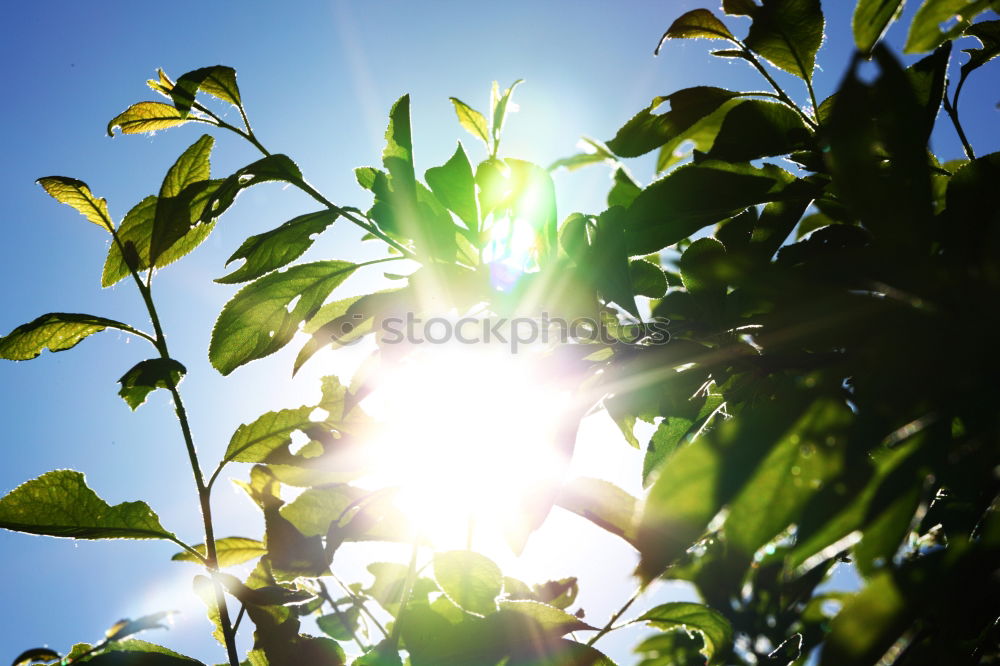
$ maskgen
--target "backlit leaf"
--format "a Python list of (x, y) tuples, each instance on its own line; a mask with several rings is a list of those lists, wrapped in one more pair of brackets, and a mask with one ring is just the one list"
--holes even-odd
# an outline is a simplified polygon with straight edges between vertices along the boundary
[(300, 256), (311, 246), (316, 236), (324, 230), (337, 219), (338, 214), (330, 209), (296, 217), (272, 230), (247, 238), (235, 252), (227, 260), (226, 265), (240, 259), (245, 259), (245, 263), (230, 274), (214, 280), (219, 283), (232, 284), (255, 279), (271, 271), (286, 265)]
[(169, 389), (177, 386), (186, 372), (185, 367), (177, 361), (167, 358), (157, 358), (140, 362), (133, 367), (120, 378), (118, 382), (122, 385), (119, 394), (133, 410), (144, 403), (149, 393), (159, 388)]
[(1000, 54), (1000, 20), (978, 22), (970, 26), (964, 31), (964, 35), (977, 38), (982, 46), (978, 48), (962, 50), (971, 57), (961, 68), (962, 77), (968, 76), (973, 71)]
[(731, 648), (733, 641), (733, 629), (728, 620), (719, 612), (705, 605), (688, 602), (670, 602), (651, 609), (638, 618), (635, 622), (645, 622), (651, 626), (666, 631), (680, 629), (699, 632), (706, 639), (703, 651), (710, 665), (723, 663)]
[(471, 612), (484, 615), (492, 613), (496, 610), (496, 599), (502, 591), (503, 577), (499, 567), (483, 555), (469, 551), (452, 551), (435, 554), (433, 564), (434, 578), (445, 593), (457, 606)]
[[(933, 50), (945, 41), (959, 37), (969, 26), (972, 20), (980, 13), (996, 6), (991, 0), (924, 0), (912, 20), (904, 48), (904, 53), (919, 53)], [(942, 25), (949, 25), (945, 30), (940, 29)]]
[(91, 666), (205, 666), (200, 662), (175, 652), (164, 647), (136, 639), (111, 642), (99, 652), (82, 658), (73, 660), (72, 664), (85, 663)]
[(757, 100), (747, 100), (739, 103), (729, 110), (706, 157), (734, 162), (747, 161), (769, 156), (786, 154), (804, 146), (809, 134), (800, 116), (784, 104)]
[(637, 500), (628, 493), (610, 482), (593, 478), (576, 478), (563, 486), (556, 498), (556, 504), (585, 518), (602, 528), (630, 542), (634, 540), (634, 528)]
[(303, 183), (301, 172), (296, 164), (286, 155), (274, 154), (265, 157), (235, 172), (224, 180), (205, 205), (201, 217), (201, 222), (208, 222), (216, 218), (228, 209), (242, 191), (254, 185), (264, 182), (283, 181), (298, 185)]
[(87, 486), (82, 473), (69, 470), (56, 470), (21, 484), (0, 500), (0, 528), (35, 534), (82, 539), (129, 538), (136, 539), (172, 539), (174, 535), (161, 526), (157, 516), (146, 503), (137, 501), (110, 506)]
[(186, 73), (179, 77), (169, 93), (176, 108), (185, 115), (190, 109), (198, 91), (204, 92), (235, 106), (241, 106), (240, 94), (236, 81), (236, 73), (233, 68), (219, 65), (196, 69)]
[[(218, 566), (223, 568), (238, 565), (266, 554), (266, 549), (262, 541), (243, 537), (226, 537), (216, 540), (216, 554)], [(201, 564), (202, 562), (191, 553), (187, 551), (181, 551), (172, 556), (171, 560), (190, 562)], [(193, 547), (203, 556), (207, 556), (205, 544), (198, 544)]]
[(596, 628), (563, 610), (542, 602), (527, 600), (501, 600), (499, 603), (500, 613), (527, 618), (534, 621), (545, 633), (560, 636), (574, 631), (591, 630)]
[(684, 14), (673, 22), (662, 36), (655, 50), (657, 55), (665, 40), (672, 38), (699, 38), (735, 40), (735, 38), (725, 25), (711, 12), (705, 9), (695, 9)]
[(459, 99), (452, 97), (450, 99), (454, 106), (456, 114), (461, 125), (474, 136), (481, 139), (489, 151), (491, 145), (489, 129), (486, 119), (480, 112), (470, 107)]
[(115, 328), (127, 333), (138, 334), (132, 327), (117, 321), (91, 315), (72, 313), (48, 313), (18, 327), (6, 336), (0, 338), (0, 358), (19, 361), (33, 359), (46, 349), (55, 352), (66, 350), (73, 347), (85, 338), (106, 328)]
[(855, 8), (852, 20), (852, 27), (857, 48), (863, 53), (869, 53), (876, 42), (880, 40), (885, 33), (889, 25), (897, 19), (903, 7), (904, 0), (859, 0)]
[(753, 21), (745, 42), (746, 46), (766, 59), (779, 68), (808, 81), (812, 78), (816, 54), (823, 40), (824, 30), (824, 19), (819, 0), (763, 0), (763, 5), (753, 13)]
[(356, 264), (340, 261), (321, 261), (295, 266), (283, 271), (269, 274), (244, 287), (224, 307), (214, 327), (209, 349), (211, 364), (225, 376), (241, 365), (275, 352), (289, 342), (302, 322), (316, 314), (332, 290), (346, 279), (357, 268)]
[(134, 104), (112, 119), (107, 126), (107, 134), (113, 137), (115, 127), (119, 128), (123, 134), (150, 132), (173, 127), (189, 122), (189, 118), (172, 105), (159, 102), (146, 101)]
[(60, 654), (48, 648), (33, 648), (25, 651), (16, 657), (12, 662), (12, 666), (25, 666), (26, 664), (38, 662), (45, 663), (61, 659)]
[(125, 619), (120, 621), (104, 632), (108, 641), (119, 641), (127, 637), (146, 630), (159, 628), (168, 629), (167, 625), (163, 624), (163, 620), (168, 620), (177, 611), (163, 611), (144, 616), (134, 620)]
[(444, 165), (426, 170), (425, 176), (428, 186), (441, 203), (456, 214), (470, 231), (478, 231), (479, 215), (474, 176), (471, 164), (460, 142), (454, 154)]
[(666, 277), (662, 269), (650, 262), (643, 259), (637, 259), (629, 261), (629, 271), (635, 294), (652, 298), (659, 298), (663, 296), (667, 288)]
[(291, 434), (296, 430), (308, 427), (312, 422), (309, 417), (314, 408), (304, 406), (299, 408), (268, 412), (249, 424), (240, 425), (232, 436), (224, 457), (224, 461), (256, 463), (266, 462), (269, 456), (291, 442)]
[(106, 199), (94, 197), (86, 183), (75, 179), (57, 176), (39, 178), (38, 183), (45, 189), (48, 194), (60, 202), (69, 205), (78, 211), (87, 219), (110, 233), (114, 226), (108, 212)]

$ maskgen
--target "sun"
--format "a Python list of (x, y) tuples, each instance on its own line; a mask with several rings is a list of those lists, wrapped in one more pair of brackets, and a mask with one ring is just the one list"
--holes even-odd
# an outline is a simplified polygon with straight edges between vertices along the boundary
[(380, 375), (375, 389), (362, 406), (380, 424), (368, 445), (376, 465), (376, 472), (364, 482), (396, 489), (396, 504), (418, 532), (438, 550), (465, 548), (486, 552), (516, 540), (532, 527), (531, 504), (553, 494), (568, 466), (568, 454), (554, 445), (569, 396), (557, 388), (557, 383), (542, 375), (531, 353), (518, 354), (484, 345), (423, 345)]

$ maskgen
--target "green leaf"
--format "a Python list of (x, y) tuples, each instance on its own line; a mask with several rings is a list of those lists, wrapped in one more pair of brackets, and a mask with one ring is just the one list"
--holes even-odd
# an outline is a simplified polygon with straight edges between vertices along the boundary
[(264, 276), (240, 290), (224, 307), (214, 327), (209, 348), (209, 357), (212, 365), (225, 376), (241, 365), (273, 353), (289, 342), (303, 321), (315, 315), (332, 290), (344, 281), (357, 268), (356, 264), (340, 261), (322, 261), (296, 266)]
[(146, 503), (138, 501), (110, 506), (87, 487), (82, 473), (69, 470), (56, 470), (21, 484), (0, 500), (0, 528), (35, 534), (82, 539), (122, 538), (145, 539), (174, 539), (174, 535), (161, 526), (157, 516)]
[(313, 423), (309, 417), (314, 408), (305, 406), (295, 409), (287, 409), (265, 413), (250, 424), (243, 424), (238, 427), (231, 439), (223, 459), (224, 462), (238, 462), (259, 463), (266, 462), (271, 455), (291, 443), (291, 435), (294, 431), (306, 428)]
[(0, 338), (0, 358), (18, 361), (34, 359), (45, 349), (55, 352), (62, 351), (72, 348), (85, 338), (106, 328), (115, 328), (128, 333), (141, 335), (137, 330), (121, 322), (91, 315), (72, 313), (48, 313), (18, 327), (6, 336)]
[(720, 162), (707, 161), (699, 164), (681, 167), (648, 186), (635, 200), (628, 210), (626, 233), (626, 245), (629, 256), (644, 255), (656, 252), (689, 236), (703, 227), (733, 216), (749, 206), (776, 198), (781, 184), (791, 179), (789, 174), (773, 167), (760, 169), (746, 165), (732, 165)]
[(758, 7), (754, 0), (723, 0), (722, 5), (723, 11), (727, 14), (733, 16), (751, 16), (757, 11)]
[(661, 268), (644, 259), (637, 259), (629, 261), (629, 271), (633, 288), (635, 294), (652, 298), (659, 298), (663, 296), (667, 288), (666, 276)]
[(356, 633), (359, 622), (360, 612), (357, 607), (353, 606), (345, 609), (340, 609), (339, 613), (331, 613), (317, 618), (317, 624), (322, 631), (332, 638), (337, 640), (344, 641), (352, 640)]
[(519, 78), (509, 87), (504, 92), (498, 99), (493, 109), (493, 116), (491, 130), (493, 144), (492, 155), (497, 155), (499, 147), (501, 136), (507, 113), (509, 101), (515, 88), (524, 80)]
[[(649, 106), (630, 119), (607, 143), (607, 147), (617, 155), (624, 157), (638, 157), (677, 138), (682, 137), (700, 121), (714, 112), (730, 100), (738, 97), (739, 93), (715, 87), (701, 86), (679, 90), (669, 95), (654, 98)], [(664, 103), (669, 103), (669, 111), (658, 113), (653, 112)]]
[(79, 659), (73, 659), (73, 664), (84, 663), (94, 666), (205, 666), (200, 662), (163, 647), (137, 639), (130, 639), (122, 641), (116, 641), (109, 644), (99, 652)]
[[(215, 540), (218, 566), (223, 568), (237, 565), (254, 559), (267, 553), (266, 547), (261, 541), (243, 537), (226, 537)], [(201, 564), (200, 560), (188, 551), (182, 551), (173, 555), (171, 559), (175, 561), (191, 562)], [(204, 557), (208, 555), (204, 544), (194, 545), (194, 549)]]
[(730, 505), (724, 529), (728, 542), (750, 556), (800, 516), (807, 501), (829, 482), (842, 472), (847, 430), (853, 421), (851, 410), (839, 400), (828, 399), (817, 401), (804, 416), (795, 431), (775, 445), (754, 474)]
[(478, 231), (479, 223), (479, 215), (474, 176), (471, 164), (460, 142), (453, 156), (442, 166), (428, 169), (425, 174), (425, 180), (433, 193), (443, 205), (454, 212), (465, 224), (470, 231)]
[(166, 629), (169, 627), (161, 622), (166, 619), (168, 619), (179, 611), (162, 611), (156, 613), (144, 616), (134, 620), (124, 619), (118, 622), (106, 631), (105, 635), (108, 641), (119, 641), (127, 637), (146, 630), (158, 628)]
[(661, 468), (649, 491), (638, 525), (637, 541), (642, 556), (637, 572), (644, 580), (651, 580), (684, 553), (686, 549), (703, 535), (710, 521), (751, 476), (759, 460), (778, 442), (798, 430), (797, 423), (810, 397), (801, 390), (755, 405), (753, 410), (745, 411), (736, 418), (727, 420), (676, 451)]
[(593, 478), (576, 478), (564, 485), (555, 500), (556, 504), (591, 521), (598, 526), (632, 543), (635, 536), (635, 523), (637, 500), (628, 493), (610, 482)]
[(697, 38), (720, 39), (735, 41), (735, 38), (726, 26), (710, 11), (706, 9), (695, 9), (684, 14), (673, 22), (662, 36), (653, 54), (658, 55), (661, 47), (667, 39), (676, 38)]
[(119, 394), (133, 411), (139, 406), (144, 403), (149, 393), (158, 388), (170, 389), (176, 387), (186, 373), (186, 368), (177, 361), (167, 358), (157, 358), (143, 361), (135, 365), (118, 380), (122, 385)]
[(733, 162), (748, 161), (767, 156), (786, 154), (805, 146), (810, 134), (800, 116), (784, 104), (759, 100), (746, 100), (737, 104), (727, 112), (707, 157)]
[(298, 529), (304, 536), (326, 536), (332, 523), (352, 517), (347, 515), (349, 509), (356, 508), (361, 512), (364, 508), (364, 500), (374, 495), (373, 491), (369, 491), (344, 484), (335, 484), (331, 485), (309, 488), (288, 504), (281, 508), (281, 515)]
[(114, 136), (114, 129), (119, 127), (123, 134), (144, 133), (174, 127), (188, 122), (190, 118), (173, 106), (165, 103), (149, 101), (145, 101), (134, 104), (108, 122), (107, 130), (108, 136)]
[(301, 187), (304, 183), (301, 172), (293, 160), (283, 154), (272, 154), (240, 169), (227, 177), (207, 201), (200, 218), (202, 223), (212, 221), (228, 209), (243, 190), (263, 182), (285, 181)]
[(106, 199), (94, 197), (87, 184), (82, 181), (62, 176), (42, 177), (36, 181), (44, 188), (47, 193), (59, 202), (69, 205), (78, 211), (87, 219), (110, 233), (111, 233), (115, 225), (109, 216)]
[(212, 635), (220, 645), (225, 646), (226, 643), (217, 602), (216, 590), (216, 586), (207, 576), (199, 575), (195, 575), (192, 581), (192, 588), (195, 594), (202, 602), (206, 608), (208, 618), (214, 628)]
[(1000, 20), (978, 22), (970, 26), (964, 31), (964, 35), (977, 38), (982, 46), (976, 49), (965, 49), (962, 51), (970, 55), (970, 59), (961, 66), (961, 77), (966, 77), (973, 71), (1000, 54)]
[(483, 555), (469, 551), (451, 551), (435, 554), (433, 561), (434, 577), (440, 587), (450, 600), (459, 607), (469, 612), (484, 615), (493, 613), (496, 609), (496, 599), (502, 591), (503, 577), (499, 567)]
[(635, 301), (629, 266), (624, 225), (627, 224), (626, 212), (621, 207), (614, 207), (603, 212), (598, 218), (593, 242), (586, 263), (596, 287), (606, 301), (613, 301), (636, 317), (640, 316)]
[(685, 441), (686, 437), (693, 434), (707, 422), (710, 417), (715, 416), (724, 399), (721, 394), (712, 394), (699, 399), (693, 398), (688, 402), (698, 412), (680, 413), (664, 417), (648, 443), (643, 464), (643, 484), (648, 485), (653, 479), (655, 473)]
[(242, 105), (239, 91), (236, 81), (236, 71), (230, 67), (217, 65), (198, 69), (188, 72), (179, 77), (169, 93), (177, 109), (183, 114), (188, 114), (198, 91), (204, 92), (238, 107)]
[(35, 648), (24, 651), (13, 660), (12, 666), (24, 666), (30, 663), (40, 662), (45, 663), (61, 659), (60, 654), (48, 648)]
[(608, 207), (620, 206), (624, 208), (628, 208), (642, 191), (638, 184), (634, 182), (627, 172), (624, 167), (618, 167), (613, 174), (613, 184), (608, 194), (607, 201)]
[(812, 79), (816, 54), (823, 40), (824, 28), (824, 19), (819, 0), (763, 0), (763, 5), (753, 13), (753, 21), (745, 42), (746, 46), (779, 68), (808, 81)]
[(243, 282), (257, 278), (271, 271), (286, 265), (300, 256), (312, 245), (315, 236), (322, 232), (337, 219), (338, 214), (330, 210), (325, 210), (299, 216), (270, 231), (247, 238), (226, 262), (226, 266), (239, 259), (246, 259), (245, 263), (230, 274), (214, 280), (219, 283), (228, 284)]
[(671, 602), (656, 607), (643, 614), (634, 622), (645, 622), (649, 625), (666, 631), (680, 629), (699, 632), (705, 639), (703, 653), (708, 660), (709, 666), (723, 662), (731, 649), (733, 641), (733, 629), (728, 620), (719, 612), (705, 605), (688, 602)]
[[(990, 0), (925, 0), (912, 19), (904, 48), (904, 53), (919, 53), (933, 50), (946, 41), (961, 36), (978, 14), (991, 8), (995, 4)], [(948, 28), (942, 32), (941, 25), (949, 24)]]
[(547, 634), (560, 636), (576, 631), (596, 630), (596, 628), (565, 611), (545, 603), (531, 600), (500, 600), (499, 605), (500, 613), (504, 615), (531, 619)]
[(474, 136), (482, 140), (487, 149), (490, 150), (490, 134), (487, 122), (483, 114), (454, 97), (449, 98), (453, 104), (460, 124), (469, 132)]
[(891, 572), (883, 572), (871, 580), (853, 598), (849, 600), (831, 622), (829, 639), (822, 653), (821, 665), (828, 666), (847, 664), (875, 663), (891, 645), (893, 640), (906, 629), (912, 611), (904, 591)]
[(890, 24), (896, 20), (902, 11), (904, 0), (859, 0), (855, 8), (852, 20), (852, 26), (855, 42), (859, 51), (866, 54), (870, 52), (874, 46), (882, 37)]
[(569, 171), (573, 171), (582, 167), (603, 162), (615, 164), (615, 157), (605, 145), (601, 142), (584, 136), (578, 144), (586, 151), (568, 157), (559, 159), (550, 164), (548, 169), (551, 173), (561, 167), (565, 168)]

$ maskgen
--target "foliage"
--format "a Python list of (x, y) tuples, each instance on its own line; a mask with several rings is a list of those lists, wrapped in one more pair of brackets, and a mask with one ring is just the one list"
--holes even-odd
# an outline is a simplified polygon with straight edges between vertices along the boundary
[[(149, 341), (157, 355), (124, 372), (119, 392), (133, 410), (156, 388), (170, 391), (194, 473), (205, 530), (203, 543), (191, 546), (166, 529), (143, 501), (108, 506), (75, 471), (57, 470), (28, 481), (0, 499), (0, 528), (59, 537), (169, 539), (184, 548), (173, 558), (205, 568), (194, 582), (231, 664), (345, 664), (347, 643), (358, 665), (611, 664), (595, 647), (655, 579), (693, 583), (704, 603), (664, 603), (634, 619), (659, 631), (636, 646), (644, 665), (804, 663), (819, 649), (819, 664), (995, 663), (1000, 642), (996, 621), (998, 578), (996, 352), (987, 324), (1000, 289), (1000, 220), (993, 190), (1000, 179), (1000, 155), (976, 156), (961, 127), (957, 102), (968, 76), (999, 54), (998, 21), (973, 21), (997, 2), (923, 0), (909, 28), (906, 51), (931, 54), (905, 69), (879, 40), (901, 11), (902, 1), (858, 0), (852, 29), (859, 50), (836, 94), (817, 101), (811, 82), (825, 27), (819, 0), (724, 0), (724, 15), (698, 8), (674, 20), (661, 39), (708, 39), (726, 44), (712, 56), (741, 60), (761, 74), (773, 91), (733, 91), (698, 85), (655, 98), (605, 143), (589, 140), (591, 152), (557, 161), (551, 168), (614, 165), (607, 211), (558, 218), (549, 170), (500, 154), (502, 131), (513, 90), (494, 86), (486, 115), (452, 97), (459, 124), (485, 145), (488, 157), (474, 165), (460, 142), (451, 158), (417, 177), (408, 95), (391, 108), (381, 168), (359, 167), (356, 180), (374, 199), (367, 212), (335, 204), (309, 184), (292, 158), (267, 151), (251, 128), (233, 69), (218, 65), (148, 82), (167, 102), (139, 101), (109, 121), (108, 132), (143, 133), (195, 122), (234, 133), (258, 148), (263, 157), (223, 179), (210, 178), (211, 135), (201, 136), (169, 169), (156, 196), (141, 200), (118, 225), (83, 181), (56, 176), (39, 179), (45, 191), (112, 235), (102, 285), (131, 277), (148, 310), (153, 332), (90, 314), (48, 313), (0, 338), (0, 356), (15, 361), (70, 348), (92, 334), (111, 327)], [(238, 428), (213, 474), (201, 470), (179, 387), (185, 367), (170, 356), (151, 292), (154, 274), (200, 245), (243, 190), (268, 180), (285, 182), (311, 196), (321, 208), (245, 240), (228, 261), (245, 262), (217, 283), (247, 283), (225, 306), (213, 330), (208, 358), (224, 376), (286, 346), (300, 330), (311, 336), (296, 359), (296, 370), (321, 347), (376, 333), (376, 357), (395, 358), (377, 334), (377, 321), (397, 312), (564, 313), (602, 321), (611, 339), (551, 349), (587, 409), (601, 404), (636, 447), (639, 420), (656, 426), (645, 448), (644, 497), (637, 499), (605, 481), (581, 478), (551, 489), (529, 512), (539, 525), (554, 503), (631, 543), (638, 553), (638, 592), (600, 629), (575, 614), (576, 578), (529, 587), (472, 550), (434, 553), (426, 574), (416, 566), (424, 543), (381, 492), (351, 484), (364, 475), (364, 376), (346, 385), (328, 376), (318, 404), (270, 412)], [(116, 624), (97, 645), (25, 651), (13, 663), (190, 664), (196, 661), (131, 637), (163, 621), (164, 613)], [(230, 462), (254, 465), (242, 486), (264, 516), (264, 535), (215, 538), (211, 515), (212, 486)], [(413, 544), (410, 563), (371, 562), (372, 584), (354, 583), (331, 595), (333, 555), (345, 541), (386, 540)], [(356, 225), (386, 245), (387, 257), (363, 265), (334, 259), (290, 266), (332, 223)], [(492, 286), (497, 235), (511, 220), (527, 226), (533, 239), (516, 284), (507, 290)], [(391, 260), (413, 269), (391, 291), (329, 300), (351, 273)], [(926, 148), (941, 107), (965, 146), (966, 158), (941, 164)], [(828, 593), (819, 587), (834, 568), (850, 562), (864, 579), (855, 593)], [(644, 188), (633, 180), (620, 160), (656, 152), (657, 179)], [(624, 338), (626, 327), (646, 331), (641, 314), (670, 322), (670, 344)], [(797, 77), (811, 103), (800, 107), (771, 75), (771, 66)], [(244, 657), (237, 648), (233, 627), (245, 617), (255, 625), (254, 642)], [(242, 125), (231, 125), (207, 106), (203, 94), (236, 108)], [(951, 43), (966, 36), (979, 41), (961, 66)], [(300, 618), (311, 615), (326, 638), (301, 633)], [(221, 569), (257, 560), (245, 581)], [(304, 488), (290, 504), (280, 497), (282, 484)], [(866, 80), (857, 72), (868, 57), (879, 73)], [(295, 432), (310, 440), (301, 451), (290, 448)]]

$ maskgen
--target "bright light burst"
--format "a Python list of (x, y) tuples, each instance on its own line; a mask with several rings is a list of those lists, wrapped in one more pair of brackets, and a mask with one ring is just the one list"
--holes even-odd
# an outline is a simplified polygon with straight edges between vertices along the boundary
[(423, 347), (380, 376), (376, 391), (365, 403), (365, 409), (383, 424), (370, 445), (379, 471), (371, 481), (381, 486), (398, 486), (397, 504), (416, 528), (438, 548), (463, 548), (471, 544), (478, 550), (492, 550), (506, 534), (523, 529), (524, 510), (533, 497), (553, 491), (567, 466), (567, 456), (555, 448), (559, 420), (568, 400), (540, 375), (528, 354), (518, 355), (481, 346), (449, 347)]

